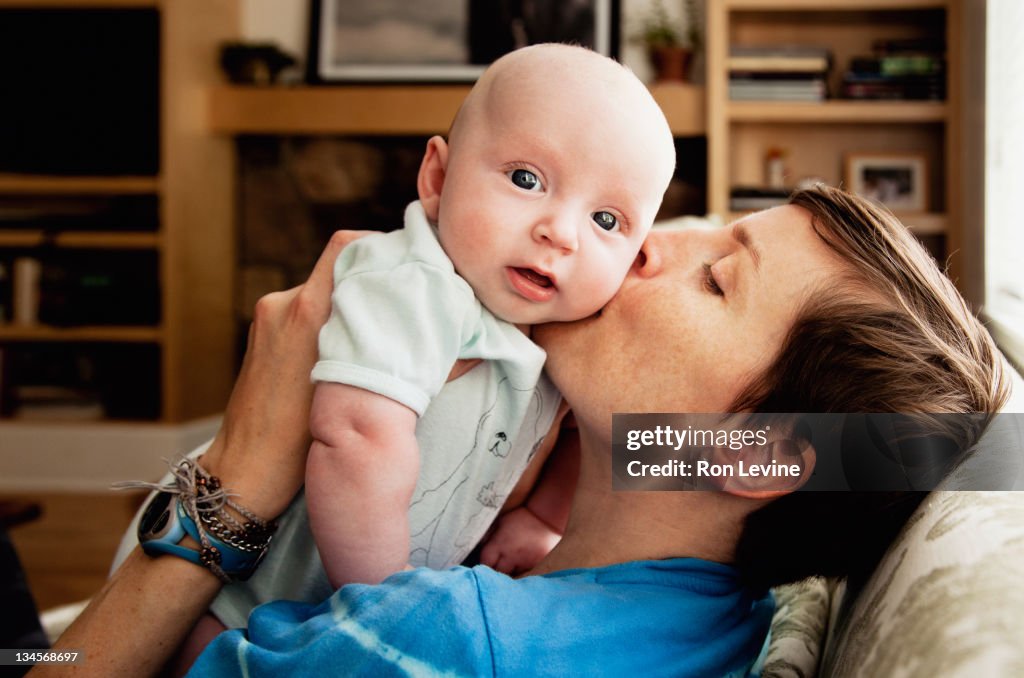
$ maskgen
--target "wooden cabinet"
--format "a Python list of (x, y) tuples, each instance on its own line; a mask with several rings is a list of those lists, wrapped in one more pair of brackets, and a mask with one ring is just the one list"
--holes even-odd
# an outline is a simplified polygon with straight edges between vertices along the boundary
[[(920, 234), (945, 236), (947, 253), (959, 250), (962, 221), (957, 169), (960, 86), (959, 41), (959, 0), (718, 0), (708, 3), (707, 30), (708, 69), (707, 90), (709, 210), (732, 218), (740, 214), (730, 210), (730, 190), (737, 186), (764, 185), (766, 156), (773, 148), (784, 152), (789, 187), (806, 177), (817, 177), (834, 186), (844, 182), (844, 157), (850, 153), (901, 153), (923, 155), (928, 170), (926, 210), (899, 216)], [(841, 90), (841, 78), (854, 56), (870, 55), (876, 40), (945, 40), (945, 98), (941, 100), (852, 100), (835, 98)], [(770, 45), (827, 47), (833, 56), (827, 84), (830, 97), (820, 102), (732, 101), (729, 97), (729, 48)]]
[[(44, 356), (76, 355), (100, 346), (115, 366), (120, 396), (147, 403), (137, 418), (177, 422), (223, 410), (234, 373), (234, 330), (232, 324), (234, 185), (234, 155), (231, 141), (208, 130), (204, 93), (221, 78), (217, 68), (219, 43), (237, 37), (240, 23), (235, 0), (0, 0), (0, 9), (157, 10), (159, 17), (159, 68), (151, 77), (159, 79), (159, 171), (145, 176), (43, 176), (13, 173), (0, 176), (0, 200), (34, 198), (36, 203), (59, 202), (73, 197), (110, 198), (127, 196), (150, 197), (155, 211), (155, 228), (61, 228), (60, 224), (0, 229), (0, 256), (126, 257), (145, 267), (144, 276), (153, 287), (155, 301), (152, 322), (91, 322), (87, 315), (68, 323), (12, 322), (11, 313), (0, 327), (0, 351), (6, 364), (4, 389), (8, 398), (22, 385), (11, 381), (17, 366), (12, 364), (34, 347)], [(127, 91), (138, 83), (124, 82)], [(127, 313), (126, 318), (146, 315)]]

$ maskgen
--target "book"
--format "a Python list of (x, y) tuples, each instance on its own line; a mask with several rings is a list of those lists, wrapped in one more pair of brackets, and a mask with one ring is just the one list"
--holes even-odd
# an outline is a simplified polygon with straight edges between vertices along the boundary
[(946, 50), (945, 40), (941, 37), (924, 37), (922, 38), (877, 39), (872, 42), (872, 51), (878, 55), (901, 54), (922, 54), (943, 55)]
[(12, 394), (14, 402), (13, 417), (21, 419), (46, 420), (94, 420), (103, 418), (104, 412), (102, 404), (94, 394), (72, 387), (52, 385), (21, 385), (13, 387)]
[(730, 190), (729, 208), (733, 211), (742, 211), (766, 209), (786, 204), (793, 189), (785, 188), (738, 186)]
[(912, 54), (914, 55), (898, 55), (867, 57), (852, 57), (850, 63), (849, 72), (860, 74), (875, 74), (888, 77), (942, 75), (945, 71), (945, 58), (935, 55)]
[(918, 100), (945, 100), (945, 77), (936, 75), (888, 77), (874, 74), (860, 74), (847, 72), (844, 76), (840, 88), (840, 96), (851, 99), (895, 99)]
[(769, 82), (780, 81), (793, 81), (824, 80), (825, 76), (825, 72), (813, 71), (766, 71), (734, 70), (729, 72), (729, 76), (730, 80), (753, 80)]
[(730, 81), (729, 86), (729, 99), (737, 101), (764, 100), (769, 101), (823, 101), (826, 97), (826, 89), (824, 81), (796, 82), (783, 81), (778, 83), (763, 83), (755, 81)]
[(945, 101), (945, 92), (941, 89), (924, 87), (919, 88), (897, 85), (890, 85), (882, 83), (843, 83), (840, 88), (840, 96), (845, 99), (854, 100), (894, 100), (917, 101)]
[(826, 86), (825, 80), (820, 78), (810, 79), (780, 79), (766, 80), (746, 78), (729, 78), (729, 88), (777, 90), (824, 91)]
[(727, 67), (731, 70), (762, 71), (798, 72), (811, 72), (816, 73), (828, 71), (828, 61), (815, 57), (767, 57), (730, 57), (727, 61)]
[(732, 45), (726, 65), (730, 71), (757, 71), (764, 72), (771, 71), (794, 72), (824, 72), (829, 69), (831, 62), (831, 54), (828, 49), (814, 46), (791, 45), (758, 46)]

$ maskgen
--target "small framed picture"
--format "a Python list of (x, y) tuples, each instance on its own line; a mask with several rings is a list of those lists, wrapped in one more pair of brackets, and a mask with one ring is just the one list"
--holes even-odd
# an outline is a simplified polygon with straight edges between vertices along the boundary
[(377, 82), (473, 82), (486, 66), (505, 53), (526, 45), (547, 42), (564, 42), (582, 45), (614, 58), (617, 50), (617, 0), (440, 0), (429, 2), (414, 0), (312, 0), (307, 80), (314, 83)]
[(845, 184), (849, 191), (882, 204), (894, 212), (926, 212), (928, 207), (928, 173), (927, 160), (924, 154), (910, 153), (849, 153), (845, 159)]

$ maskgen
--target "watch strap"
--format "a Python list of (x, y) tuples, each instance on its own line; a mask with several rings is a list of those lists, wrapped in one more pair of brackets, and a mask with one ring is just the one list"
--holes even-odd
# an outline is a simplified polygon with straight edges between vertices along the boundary
[(259, 565), (267, 551), (271, 537), (266, 535), (266, 541), (258, 547), (250, 547), (244, 550), (223, 541), (208, 531), (204, 531), (209, 547), (192, 548), (180, 545), (180, 541), (187, 535), (201, 545), (202, 538), (195, 522), (187, 513), (176, 495), (171, 494), (170, 498), (157, 496), (151, 502), (155, 502), (159, 499), (169, 502), (167, 516), (168, 524), (165, 532), (159, 537), (144, 531), (140, 522), (139, 540), (143, 550), (148, 556), (172, 555), (182, 558), (194, 564), (213, 569), (210, 565), (210, 561), (216, 564), (229, 581), (243, 581), (248, 579)]

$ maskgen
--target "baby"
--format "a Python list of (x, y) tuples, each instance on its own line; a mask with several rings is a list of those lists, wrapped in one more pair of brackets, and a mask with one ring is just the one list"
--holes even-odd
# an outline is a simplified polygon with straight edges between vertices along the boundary
[[(494, 64), (473, 88), (452, 126), (447, 144), (440, 136), (429, 140), (418, 178), (419, 202), (408, 207), (404, 231), (358, 242), (342, 254), (335, 270), (334, 312), (321, 334), (311, 426), (314, 441), (307, 466), (306, 493), (311, 527), (331, 584), (379, 581), (410, 563), (443, 567), (460, 562), (482, 537), (550, 424), (559, 400), (548, 387), (538, 387), (544, 355), (521, 330), (534, 323), (578, 320), (599, 310), (618, 289), (652, 223), (675, 164), (670, 133), (662, 113), (641, 83), (619, 64), (581, 48), (547, 44), (514, 52)], [(490, 380), (447, 405), (459, 424), (425, 432), (422, 417), (442, 388), (457, 358), (488, 360)], [(451, 430), (475, 423), (480, 434), (470, 446), (453, 445)], [(460, 482), (470, 494), (465, 500), (450, 501)]]
[[(225, 587), (211, 609), (227, 626), (243, 626), (252, 606), (276, 598), (322, 600), (343, 583), (377, 582), (408, 565), (441, 568), (462, 562), (484, 536), (503, 507), (506, 513), (483, 559), (509, 573), (528, 570), (553, 544), (534, 545), (537, 539), (555, 531), (567, 512), (553, 496), (568, 500), (569, 491), (558, 492), (559, 476), (550, 472), (518, 507), (505, 500), (529, 494), (527, 478), (536, 479), (545, 458), (538, 452), (559, 410), (561, 398), (542, 373), (545, 352), (529, 340), (530, 324), (581, 319), (598, 311), (616, 293), (650, 228), (675, 166), (673, 143), (665, 117), (643, 84), (618, 63), (583, 48), (540, 44), (510, 53), (490, 66), (471, 91), (451, 126), (448, 141), (438, 136), (429, 139), (417, 180), (419, 200), (407, 207), (403, 230), (363, 238), (346, 248), (336, 263), (332, 315), (322, 330), (311, 419), (312, 444), (307, 465), (305, 494), (286, 512), (267, 558), (249, 582)], [(483, 361), (449, 381), (458, 360)]]

